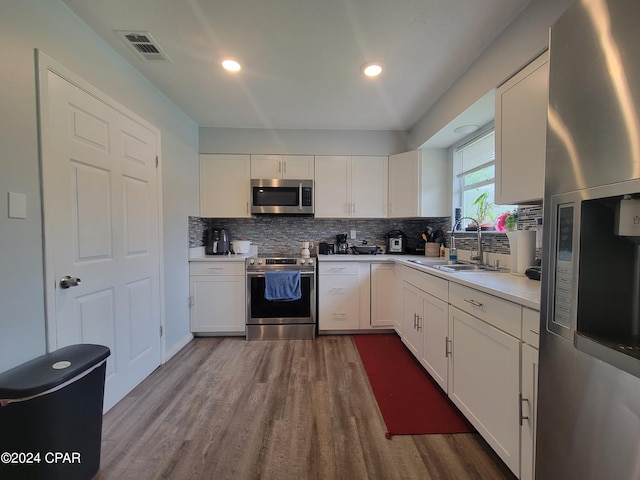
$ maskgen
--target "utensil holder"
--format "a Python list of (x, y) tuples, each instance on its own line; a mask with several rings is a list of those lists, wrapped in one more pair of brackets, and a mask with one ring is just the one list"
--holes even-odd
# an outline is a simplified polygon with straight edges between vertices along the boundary
[(425, 244), (425, 256), (430, 257), (439, 257), (439, 244), (434, 242), (428, 242), (426, 243)]

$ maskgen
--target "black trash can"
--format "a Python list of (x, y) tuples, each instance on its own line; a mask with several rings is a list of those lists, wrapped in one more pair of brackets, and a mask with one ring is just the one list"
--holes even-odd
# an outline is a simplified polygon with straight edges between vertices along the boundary
[(99, 469), (102, 431), (102, 416), (106, 363), (110, 350), (102, 345), (80, 344), (66, 347), (42, 356), (0, 374), (0, 479), (60, 479), (87, 480), (92, 478)]

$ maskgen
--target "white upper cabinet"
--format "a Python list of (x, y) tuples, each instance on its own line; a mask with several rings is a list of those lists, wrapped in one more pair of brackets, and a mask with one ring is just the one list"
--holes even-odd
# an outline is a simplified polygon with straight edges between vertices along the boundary
[(250, 218), (250, 155), (208, 154), (201, 154), (200, 159), (200, 216), (210, 218)]
[(388, 157), (384, 156), (353, 156), (351, 159), (351, 202), (352, 206), (351, 217), (360, 218), (382, 218), (386, 217), (387, 202), (388, 174)]
[(539, 201), (543, 199), (548, 93), (548, 79), (549, 73), (548, 52), (544, 52), (496, 90), (496, 100), (495, 136), (496, 142), (496, 185), (495, 196), (497, 204), (519, 204)]
[(342, 218), (349, 217), (350, 163), (350, 156), (316, 156), (315, 163), (315, 180), (314, 184), (315, 206), (315, 218), (321, 218), (325, 217), (334, 218)]
[(447, 158), (447, 153), (445, 149), (422, 149), (389, 156), (389, 196), (388, 214), (389, 218), (427, 217), (449, 216), (451, 213), (449, 169)]
[(315, 156), (315, 218), (386, 218), (388, 157), (383, 156)]
[(251, 179), (294, 179), (299, 180), (314, 179), (314, 155), (251, 155)]

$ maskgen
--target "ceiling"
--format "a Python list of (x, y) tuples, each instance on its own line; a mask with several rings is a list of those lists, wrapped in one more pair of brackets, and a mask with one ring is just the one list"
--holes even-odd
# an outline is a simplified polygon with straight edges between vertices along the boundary
[[(531, 0), (111, 0), (61, 0), (200, 126), (242, 128), (372, 130), (409, 130)], [(170, 61), (145, 61), (117, 33), (123, 31), (148, 32)], [(373, 60), (382, 62), (384, 71), (377, 79), (364, 78), (361, 71), (362, 65)], [(220, 69), (219, 60), (225, 56), (234, 56), (244, 65), (241, 72), (230, 74)]]

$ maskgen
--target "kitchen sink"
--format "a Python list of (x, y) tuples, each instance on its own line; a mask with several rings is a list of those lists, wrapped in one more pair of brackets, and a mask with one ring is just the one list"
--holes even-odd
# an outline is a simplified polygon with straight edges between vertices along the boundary
[(455, 263), (451, 264), (447, 263), (433, 263), (429, 261), (410, 259), (409, 262), (451, 273), (456, 272), (508, 272), (511, 270), (504, 268), (495, 267), (488, 265), (480, 265), (469, 263)]
[(456, 263), (452, 264), (433, 264), (429, 266), (442, 271), (449, 272), (493, 272), (500, 273), (509, 272), (509, 269), (490, 266), (488, 265), (481, 265), (466, 263)]
[(407, 261), (414, 263), (424, 266), (433, 266), (434, 264), (435, 263), (423, 260), (415, 259), (411, 259)]

